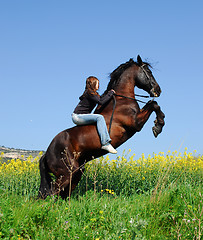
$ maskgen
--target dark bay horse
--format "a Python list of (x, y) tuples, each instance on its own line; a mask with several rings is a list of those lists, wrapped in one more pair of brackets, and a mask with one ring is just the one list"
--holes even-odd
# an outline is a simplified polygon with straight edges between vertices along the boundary
[[(101, 156), (107, 153), (106, 151), (101, 149), (101, 145), (98, 133), (97, 132), (96, 125), (86, 125), (84, 126), (78, 126), (62, 131), (53, 139), (45, 153), (40, 160), (40, 168), (41, 182), (39, 191), (39, 195), (41, 198), (45, 198), (49, 195), (56, 194), (60, 195), (63, 199), (67, 198), (77, 185), (81, 178), (85, 163), (93, 159)], [(114, 89), (116, 92), (115, 98), (116, 102), (116, 106), (114, 112), (110, 136), (112, 140), (111, 144), (116, 148), (142, 129), (144, 125), (149, 118), (152, 112), (156, 113), (155, 125), (152, 129), (155, 137), (157, 137), (161, 132), (164, 125), (164, 114), (161, 110), (159, 105), (154, 101), (149, 101), (141, 110), (135, 98), (134, 90), (135, 86), (144, 90), (149, 93), (151, 97), (160, 97), (161, 89), (153, 76), (148, 63), (142, 61), (141, 57), (138, 54), (136, 62), (132, 59), (121, 65), (110, 74), (111, 78), (107, 88), (103, 95), (107, 93), (109, 89)], [(106, 122), (108, 128), (109, 126), (114, 102), (112, 98), (105, 106), (98, 106), (95, 112), (104, 115)]]

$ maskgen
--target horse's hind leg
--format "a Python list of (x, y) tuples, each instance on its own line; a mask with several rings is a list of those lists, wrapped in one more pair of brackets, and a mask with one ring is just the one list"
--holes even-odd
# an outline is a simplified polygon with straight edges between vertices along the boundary
[(59, 195), (60, 195), (62, 199), (66, 199), (71, 196), (72, 192), (76, 187), (81, 179), (83, 172), (82, 170), (76, 169), (76, 171), (72, 173), (74, 174), (68, 173), (68, 175), (58, 178), (55, 183), (55, 189), (54, 194)]
[(66, 199), (71, 196), (72, 193), (74, 189), (75, 189), (79, 182), (81, 178), (82, 174), (78, 172), (78, 173), (74, 175), (76, 176), (73, 176), (72, 180), (67, 182), (68, 183), (63, 186), (66, 186), (62, 188), (60, 192), (60, 195), (62, 199)]
[[(79, 153), (76, 154), (72, 148), (71, 144), (65, 146), (60, 144), (57, 147), (55, 143), (55, 152), (54, 149), (49, 148), (49, 154), (50, 154), (48, 163), (50, 171), (56, 178), (55, 182), (53, 184), (53, 194), (56, 195), (60, 196), (64, 199), (66, 199), (71, 193), (74, 188), (75, 188), (76, 182), (78, 183), (79, 182), (78, 178), (80, 179), (81, 177), (76, 177), (81, 174), (77, 172), (81, 171), (80, 170), (80, 166), (78, 160), (78, 159), (80, 155)], [(71, 185), (70, 183), (71, 180)]]
[(62, 196), (63, 200), (64, 199), (68, 196), (65, 197), (66, 190), (69, 185), (69, 180), (70, 182), (69, 176), (66, 176), (62, 175), (57, 178), (56, 179), (53, 183), (52, 186), (52, 195), (58, 196)]
[(83, 168), (79, 168), (81, 169), (78, 169), (77, 173), (76, 171), (75, 174), (73, 176), (71, 184), (71, 192), (76, 188), (79, 182), (80, 181), (84, 171)]

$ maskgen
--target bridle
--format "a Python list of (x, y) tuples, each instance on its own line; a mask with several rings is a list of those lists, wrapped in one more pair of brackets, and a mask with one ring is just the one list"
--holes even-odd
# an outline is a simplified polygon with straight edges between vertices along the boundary
[(144, 64), (140, 66), (146, 76), (149, 81), (150, 79), (150, 78), (147, 72), (144, 68), (146, 65), (147, 64)]
[[(128, 97), (123, 95), (117, 94), (113, 94), (116, 96), (117, 96), (133, 100), (143, 103), (147, 103), (146, 102), (139, 100), (135, 98)], [(140, 66), (142, 70), (146, 76), (147, 79), (150, 80), (150, 78), (147, 72), (144, 68), (145, 65), (146, 67), (146, 64), (144, 64)], [(134, 95), (138, 97), (149, 98), (150, 96), (136, 94)]]
[(151, 88), (150, 92), (153, 91), (154, 91), (153, 83), (149, 80), (151, 79), (144, 67), (147, 65), (145, 64), (141, 65), (140, 67), (144, 73), (146, 77), (149, 82), (150, 86), (151, 84)]

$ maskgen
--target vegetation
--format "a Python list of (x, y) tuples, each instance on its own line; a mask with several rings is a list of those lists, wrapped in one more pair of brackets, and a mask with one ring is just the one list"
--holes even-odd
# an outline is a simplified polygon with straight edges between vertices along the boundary
[(5, 239), (107, 239), (164, 239), (202, 239), (203, 206), (202, 201), (203, 156), (195, 156), (195, 154), (185, 152), (181, 154), (176, 152), (167, 154), (161, 153), (146, 157), (144, 155), (139, 159), (135, 159), (135, 155), (130, 156), (130, 151), (114, 160), (110, 160), (108, 156), (96, 159), (86, 164), (86, 170), (80, 183), (69, 201), (63, 201), (52, 196), (44, 200), (37, 199), (40, 178), (38, 164), (41, 153), (36, 158), (28, 157), (25, 162), (23, 155), (21, 159), (12, 159), (5, 162), (2, 152), (0, 159), (0, 190), (1, 194), (0, 203), (0, 238)]

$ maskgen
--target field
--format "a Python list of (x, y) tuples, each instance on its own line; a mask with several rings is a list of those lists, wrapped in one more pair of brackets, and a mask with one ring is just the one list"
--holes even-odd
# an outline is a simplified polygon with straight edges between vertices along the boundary
[(40, 178), (38, 164), (41, 153), (35, 158), (31, 156), (26, 158), (22, 156), (17, 159), (5, 160), (2, 152), (0, 156), (0, 190), (1, 194), (0, 203), (0, 239), (14, 239), (18, 240), (27, 239), (101, 239), (152, 239), (156, 240), (175, 239), (187, 240), (185, 239), (202, 239), (203, 205), (202, 201), (203, 155), (198, 156), (194, 153), (179, 153), (175, 152), (161, 153), (136, 159), (130, 150), (114, 160), (110, 160), (108, 156), (96, 159), (86, 164), (86, 169), (83, 177), (79, 185), (69, 200), (63, 201), (55, 196), (49, 197), (45, 200), (37, 199)]

